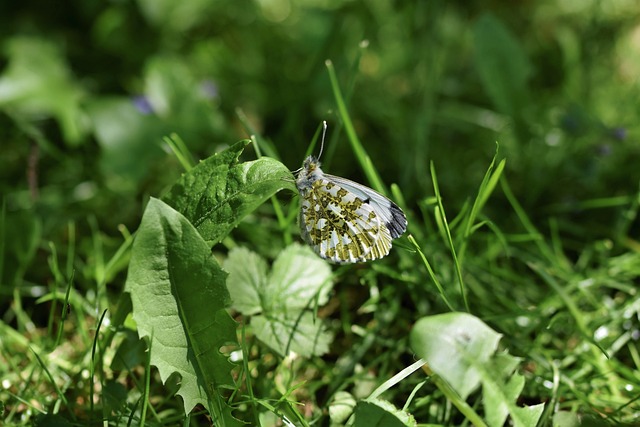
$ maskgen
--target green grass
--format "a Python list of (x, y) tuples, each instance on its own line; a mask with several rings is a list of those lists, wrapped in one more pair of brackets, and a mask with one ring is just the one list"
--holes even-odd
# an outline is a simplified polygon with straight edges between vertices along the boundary
[[(640, 246), (638, 242), (640, 195), (638, 19), (634, 2), (532, 2), (509, 6), (443, 2), (211, 2), (192, 0), (180, 3), (126, 2), (90, 5), (74, 0), (64, 13), (39, 5), (0, 5), (0, 186), (0, 425), (297, 425), (488, 425), (638, 425), (640, 421)], [(408, 229), (383, 260), (358, 265), (328, 265), (300, 242), (294, 174), (307, 153), (318, 153), (319, 124), (325, 119), (329, 125), (322, 161), (324, 171), (363, 183), (391, 197), (407, 213)]]

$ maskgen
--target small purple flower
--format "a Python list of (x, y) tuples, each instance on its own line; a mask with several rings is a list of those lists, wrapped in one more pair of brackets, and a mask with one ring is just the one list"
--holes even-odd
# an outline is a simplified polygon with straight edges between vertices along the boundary
[(214, 99), (218, 98), (219, 94), (218, 87), (214, 81), (210, 80), (205, 80), (200, 83), (199, 88), (199, 92), (202, 97), (206, 99)]
[(134, 96), (132, 101), (136, 109), (141, 113), (145, 115), (153, 114), (153, 108), (147, 97), (143, 95)]

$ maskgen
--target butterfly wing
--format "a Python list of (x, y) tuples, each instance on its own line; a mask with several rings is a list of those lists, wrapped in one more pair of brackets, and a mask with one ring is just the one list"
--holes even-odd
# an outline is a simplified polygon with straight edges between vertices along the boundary
[[(364, 187), (347, 180), (336, 181), (333, 176), (325, 176), (316, 180), (302, 193), (300, 216), (300, 222), (303, 238), (320, 256), (337, 263), (350, 263), (367, 261), (380, 258), (388, 254), (391, 248), (392, 230), (385, 225), (386, 217), (393, 218), (393, 214), (379, 213), (378, 204), (387, 199), (377, 193), (373, 196), (359, 189)], [(371, 204), (372, 197), (381, 200)], [(342, 182), (348, 182), (348, 188), (343, 187)], [(395, 226), (396, 233), (400, 226)]]
[(368, 187), (348, 179), (328, 174), (323, 174), (327, 179), (333, 182), (372, 206), (373, 210), (381, 217), (384, 224), (389, 230), (392, 239), (398, 238), (406, 231), (407, 221), (405, 214), (395, 203), (383, 195)]

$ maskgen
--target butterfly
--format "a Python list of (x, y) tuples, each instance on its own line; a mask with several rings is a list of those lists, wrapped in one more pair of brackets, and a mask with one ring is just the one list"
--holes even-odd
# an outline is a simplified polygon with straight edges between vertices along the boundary
[(323, 173), (317, 158), (310, 156), (305, 159), (296, 179), (296, 185), (301, 197), (299, 220), (302, 238), (321, 257), (335, 263), (349, 263), (364, 262), (381, 258), (388, 254), (392, 246), (392, 240), (398, 238), (405, 232), (407, 225), (406, 217), (402, 210), (388, 198), (368, 187), (344, 178)]

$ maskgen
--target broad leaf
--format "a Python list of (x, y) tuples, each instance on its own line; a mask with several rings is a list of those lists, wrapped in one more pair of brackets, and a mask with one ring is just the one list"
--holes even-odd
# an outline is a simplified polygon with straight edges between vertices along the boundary
[(504, 353), (495, 355), (489, 366), (489, 373), (495, 376), (495, 381), (483, 381), (483, 394), (487, 423), (491, 426), (503, 426), (506, 419), (510, 413), (515, 426), (535, 426), (544, 408), (543, 404), (522, 407), (518, 407), (515, 403), (524, 387), (525, 381), (523, 376), (514, 372), (521, 360)]
[(252, 315), (251, 324), (257, 337), (283, 356), (292, 351), (305, 356), (319, 355), (327, 352), (332, 338), (321, 321), (314, 318), (312, 311), (315, 307), (326, 303), (331, 286), (331, 270), (328, 264), (316, 256), (309, 247), (297, 244), (293, 244), (283, 250), (274, 263), (272, 270), (269, 274), (266, 262), (256, 254), (244, 248), (233, 248), (224, 264), (225, 270), (229, 272), (228, 285), (232, 300), (232, 307), (246, 315)]
[(270, 313), (252, 317), (251, 324), (255, 333), (258, 338), (278, 353), (283, 356), (293, 352), (305, 357), (326, 354), (333, 337), (326, 329), (324, 322), (316, 319), (311, 311), (295, 312), (285, 311), (281, 313)]
[(163, 200), (182, 213), (198, 230), (205, 240), (216, 243), (222, 240), (242, 219), (279, 190), (286, 188), (296, 191), (292, 173), (281, 163), (273, 159), (265, 157), (255, 161), (238, 163), (238, 158), (249, 141), (240, 141), (227, 149), (208, 158), (183, 175)]
[[(133, 312), (140, 336), (149, 338), (151, 350), (151, 363), (157, 367), (164, 383), (174, 373), (179, 373), (182, 379), (179, 393), (183, 398), (186, 413), (199, 403), (205, 405), (214, 414), (220, 414), (219, 409), (209, 403), (214, 399), (219, 400), (220, 388), (235, 386), (230, 372), (233, 366), (219, 349), (227, 344), (236, 344), (236, 325), (225, 310), (230, 299), (225, 284), (225, 274), (211, 255), (209, 247), (193, 227), (183, 216), (161, 201), (152, 198), (147, 206), (133, 245), (126, 287), (126, 291), (131, 293)], [(226, 425), (232, 425), (235, 421), (229, 417)]]
[(338, 391), (334, 396), (329, 406), (329, 410), (328, 410), (330, 419), (333, 424), (340, 425), (345, 423), (351, 415), (356, 405), (356, 400), (351, 393), (344, 391)]
[(267, 295), (270, 304), (278, 306), (286, 306), (289, 310), (294, 309), (313, 308), (317, 305), (324, 305), (328, 300), (331, 285), (330, 281), (331, 269), (329, 265), (321, 259), (306, 245), (292, 244), (283, 250), (274, 262), (272, 271), (269, 277), (268, 286), (269, 291)]
[(542, 413), (544, 404), (527, 407), (518, 407), (515, 403), (524, 385), (524, 379), (514, 371), (518, 365), (519, 360), (507, 354), (495, 354), (501, 336), (490, 328), (479, 319), (466, 313), (448, 313), (419, 319), (411, 333), (411, 346), (418, 355), (426, 360), (432, 370), (446, 381), (464, 400), (482, 383), (486, 418), (489, 426), (502, 426), (509, 414), (515, 426), (535, 426)]
[(411, 345), (416, 353), (427, 361), (431, 369), (449, 383), (460, 395), (464, 400), (479, 386), (481, 377), (481, 367), (488, 362), (491, 356), (496, 350), (501, 335), (495, 332), (476, 317), (462, 313), (449, 313), (420, 319), (415, 325), (411, 333)]
[(236, 310), (247, 316), (257, 314), (263, 311), (263, 300), (266, 296), (267, 291), (266, 286), (268, 274), (268, 266), (265, 260), (255, 253), (242, 247), (232, 248), (223, 264), (224, 268), (229, 274), (227, 281), (228, 290), (229, 290), (232, 302), (231, 306)]

